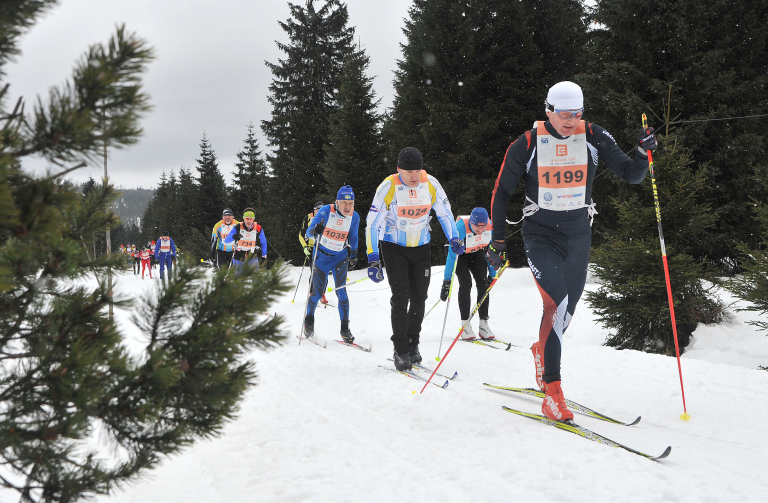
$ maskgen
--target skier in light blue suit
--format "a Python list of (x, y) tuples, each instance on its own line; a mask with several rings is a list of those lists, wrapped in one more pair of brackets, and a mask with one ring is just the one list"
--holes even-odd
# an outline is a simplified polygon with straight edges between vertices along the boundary
[[(305, 315), (303, 333), (305, 337), (312, 337), (314, 333), (314, 313), (318, 302), (326, 289), (328, 275), (332, 270), (336, 288), (346, 285), (348, 266), (354, 267), (357, 260), (359, 216), (354, 210), (354, 193), (350, 185), (339, 188), (336, 202), (331, 205), (326, 205), (319, 209), (309, 225), (306, 234), (306, 238), (314, 238), (317, 247), (312, 276), (311, 291)], [(340, 334), (345, 342), (352, 343), (354, 338), (349, 328), (349, 303), (346, 288), (335, 290), (339, 303), (338, 308), (341, 321)]]

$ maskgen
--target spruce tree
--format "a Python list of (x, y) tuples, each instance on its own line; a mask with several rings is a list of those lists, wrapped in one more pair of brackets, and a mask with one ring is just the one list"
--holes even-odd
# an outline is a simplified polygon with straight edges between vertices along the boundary
[[(141, 117), (149, 108), (140, 80), (153, 53), (145, 41), (119, 27), (107, 45), (95, 44), (77, 64), (71, 81), (51, 91), (47, 100), (35, 99), (32, 114), (23, 113), (23, 98), (6, 110), (7, 101), (0, 99), (0, 379), (0, 429), (2, 439), (0, 481), (3, 502), (14, 492), (22, 502), (71, 502), (114, 491), (197, 439), (219, 434), (256, 375), (246, 355), (254, 347), (268, 348), (281, 339), (279, 318), (260, 321), (257, 316), (284, 290), (279, 271), (245, 272), (238, 276), (205, 276), (202, 270), (181, 263), (159, 294), (137, 303), (112, 298), (106, 273), (126, 267), (125, 257), (118, 254), (90, 256), (87, 245), (93, 235), (115, 228), (118, 222), (111, 208), (116, 194), (110, 183), (96, 184), (84, 199), (79, 187), (59, 178), (100, 155), (105, 141), (114, 148), (129, 146), (139, 138)], [(18, 52), (18, 38), (54, 1), (0, 2), (0, 66)], [(110, 302), (119, 308), (133, 308), (144, 345), (126, 344), (119, 328), (107, 314)], [(43, 156), (61, 170), (38, 177), (22, 170), (22, 160), (31, 155)], [(99, 109), (111, 108), (105, 125)], [(1, 98), (7, 96), (8, 86), (0, 85)]]
[[(584, 31), (579, 4), (571, 1), (515, 2), (496, 0), (481, 2), (446, 0), (415, 0), (404, 29), (407, 40), (395, 77), (396, 94), (392, 111), (385, 124), (384, 133), (388, 146), (388, 164), (393, 173), (398, 153), (404, 146), (414, 146), (423, 153), (426, 170), (439, 179), (449, 197), (454, 215), (467, 214), (476, 206), (489, 207), (494, 184), (507, 146), (543, 115), (544, 99), (553, 75), (564, 81), (572, 63), (563, 68), (544, 58), (555, 57), (558, 62), (578, 61), (577, 55), (584, 48), (569, 44)], [(508, 253), (514, 264), (525, 264), (519, 235)], [(522, 183), (510, 207), (510, 215), (518, 219), (522, 203)], [(559, 36), (551, 40), (544, 24), (554, 22), (562, 31)], [(445, 243), (440, 230), (436, 229), (434, 243), (435, 251)], [(537, 41), (548, 44), (539, 48)]]
[(281, 217), (282, 225), (267, 229), (269, 237), (287, 257), (300, 261), (304, 256), (296, 238), (303, 219), (311, 208), (312, 202), (325, 192), (326, 186), (323, 175), (324, 147), (328, 137), (330, 116), (336, 107), (335, 97), (339, 87), (339, 79), (346, 56), (352, 52), (353, 28), (347, 27), (348, 14), (346, 5), (338, 0), (326, 0), (318, 10), (315, 0), (307, 0), (304, 7), (290, 3), (291, 18), (279, 24), (289, 37), (289, 43), (277, 42), (278, 48), (287, 55), (277, 63), (266, 63), (274, 76), (270, 89), (269, 101), (273, 107), (271, 120), (262, 122), (262, 129), (273, 152), (268, 159), (275, 180), (270, 203)]
[(265, 211), (267, 194), (268, 174), (267, 164), (263, 158), (254, 131), (253, 123), (249, 123), (243, 150), (237, 153), (238, 162), (235, 164), (236, 170), (231, 191), (231, 198), (234, 208), (232, 208), (236, 215), (240, 215), (247, 206), (255, 209), (257, 220), (262, 221), (269, 212)]
[[(747, 307), (738, 308), (738, 310), (768, 315), (768, 205), (763, 201), (753, 200), (754, 209), (761, 233), (761, 241), (758, 246), (752, 247), (744, 243), (739, 243), (740, 259), (743, 269), (742, 274), (733, 278), (726, 286), (733, 294), (748, 303)], [(768, 322), (760, 320), (753, 320), (748, 323), (768, 332)], [(764, 173), (764, 183), (768, 186), (768, 173)]]
[[(619, 348), (674, 355), (675, 349), (650, 176), (641, 185), (642, 191), (624, 199), (614, 198), (612, 202), (618, 216), (618, 223), (604, 243), (592, 251), (593, 272), (601, 286), (597, 291), (588, 293), (586, 298), (597, 318), (611, 332), (605, 344)], [(699, 323), (715, 323), (721, 321), (724, 307), (712, 293), (719, 280), (712, 264), (697, 260), (692, 254), (699, 236), (711, 231), (719, 221), (721, 211), (709, 202), (704, 195), (713, 175), (708, 165), (696, 166), (691, 153), (671, 137), (662, 140), (662, 145), (654, 159), (654, 163), (673, 299), (679, 345), (682, 351), (688, 345), (691, 335)]]
[(365, 75), (370, 59), (360, 48), (347, 57), (340, 80), (340, 88), (337, 96), (338, 108), (331, 116), (331, 124), (325, 151), (325, 177), (328, 189), (323, 199), (329, 202), (335, 200), (338, 189), (345, 185), (351, 185), (355, 193), (355, 210), (360, 215), (359, 242), (359, 257), (365, 257), (365, 242), (363, 238), (366, 225), (366, 217), (376, 189), (381, 180), (388, 174), (383, 163), (384, 150), (380, 135), (381, 118), (376, 109), (378, 105), (372, 87), (372, 78)]
[(189, 226), (199, 230), (202, 234), (209, 233), (212, 228), (221, 218), (222, 211), (228, 204), (228, 200), (225, 181), (219, 168), (216, 156), (204, 133), (200, 146), (200, 157), (196, 160), (198, 176), (195, 180), (197, 187), (197, 196), (193, 207), (189, 206), (187, 202), (183, 202), (177, 210), (183, 211), (182, 206), (186, 206), (186, 211), (192, 218)]
[[(589, 118), (611, 131), (625, 151), (635, 147), (641, 112), (648, 113), (652, 125), (678, 137), (691, 149), (697, 163), (709, 162), (715, 176), (706, 194), (716, 207), (723, 209), (721, 221), (692, 253), (700, 260), (714, 260), (724, 272), (736, 271), (737, 241), (755, 247), (760, 237), (751, 231), (755, 226), (754, 214), (748, 209), (751, 198), (764, 200), (768, 194), (759, 181), (754, 167), (765, 166), (768, 133), (767, 118), (708, 120), (768, 113), (768, 34), (764, 28), (768, 20), (768, 10), (747, 2), (680, 0), (600, 0), (593, 14), (597, 28), (591, 32), (590, 65), (578, 81), (584, 84)], [(611, 190), (599, 190), (598, 184), (611, 181), (605, 178), (595, 184), (598, 199)], [(675, 113), (666, 119), (664, 112), (670, 102)], [(672, 123), (668, 131), (665, 122)]]

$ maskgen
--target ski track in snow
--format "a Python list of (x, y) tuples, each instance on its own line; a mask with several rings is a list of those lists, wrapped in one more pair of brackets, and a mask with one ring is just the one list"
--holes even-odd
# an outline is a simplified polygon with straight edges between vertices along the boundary
[[(307, 282), (303, 277), (296, 303), (289, 302), (294, 290), (269, 309), (286, 317), (284, 345), (268, 352), (254, 351), (259, 383), (248, 392), (237, 416), (216, 439), (199, 442), (111, 496), (94, 499), (99, 502), (129, 502), (198, 503), (215, 501), (280, 502), (437, 501), (680, 502), (763, 501), (768, 487), (764, 471), (768, 439), (761, 431), (768, 411), (768, 373), (754, 368), (768, 363), (768, 338), (745, 323), (756, 315), (735, 312), (729, 324), (699, 327), (682, 362), (687, 407), (692, 420), (684, 422), (677, 363), (674, 358), (600, 346), (608, 333), (596, 323), (583, 298), (565, 337), (562, 372), (564, 396), (620, 420), (631, 421), (640, 414), (643, 420), (634, 428), (611, 424), (575, 413), (575, 422), (620, 443), (655, 456), (671, 445), (671, 456), (657, 463), (619, 449), (611, 448), (504, 411), (502, 405), (539, 414), (540, 399), (486, 388), (481, 383), (521, 387), (535, 386), (534, 367), (529, 348), (538, 335), (542, 302), (527, 269), (508, 270), (491, 294), (490, 325), (500, 339), (519, 345), (506, 351), (457, 342), (439, 371), (460, 376), (444, 390), (430, 386), (420, 395), (423, 383), (376, 367), (391, 364), (389, 292), (367, 282), (350, 287), (351, 329), (361, 344), (373, 343), (371, 354), (330, 342), (339, 335), (338, 309), (317, 307), (315, 332), (330, 343), (326, 349), (298, 340)], [(423, 323), (421, 349), (425, 365), (435, 367), (445, 309), (441, 303)], [(135, 296), (150, 294), (158, 283), (128, 275), (120, 277), (116, 291)], [(453, 294), (442, 349), (443, 355), (460, 328), (457, 300)], [(132, 349), (142, 346), (141, 334), (128, 322), (130, 313), (116, 312)], [(438, 299), (441, 274), (432, 278), (429, 300)], [(351, 272), (351, 281), (365, 276), (365, 270)], [(295, 284), (300, 268), (291, 268), (290, 277)]]

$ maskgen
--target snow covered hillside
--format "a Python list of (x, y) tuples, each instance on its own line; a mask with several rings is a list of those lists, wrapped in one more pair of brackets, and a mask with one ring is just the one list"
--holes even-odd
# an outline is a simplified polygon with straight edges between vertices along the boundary
[[(306, 271), (294, 305), (289, 294), (271, 309), (286, 318), (291, 337), (278, 350), (254, 353), (260, 383), (250, 391), (236, 420), (227, 425), (221, 438), (199, 443), (171, 459), (137, 483), (96, 501), (186, 503), (221, 502), (492, 502), (507, 501), (530, 502), (682, 502), (765, 501), (767, 496), (765, 419), (768, 415), (768, 372), (756, 370), (757, 364), (768, 365), (768, 338), (746, 323), (751, 313), (736, 313), (729, 326), (699, 327), (682, 364), (690, 422), (684, 422), (677, 366), (673, 358), (600, 346), (606, 335), (582, 300), (566, 335), (563, 353), (563, 388), (566, 397), (622, 421), (642, 420), (634, 427), (612, 424), (576, 413), (575, 422), (620, 443), (655, 456), (671, 445), (671, 456), (657, 463), (620, 449), (608, 447), (504, 411), (502, 405), (538, 414), (541, 399), (486, 388), (483, 383), (517, 387), (535, 387), (534, 366), (529, 348), (537, 337), (542, 303), (528, 269), (508, 270), (491, 293), (490, 324), (498, 337), (515, 345), (508, 352), (459, 341), (440, 368), (442, 373), (459, 373), (445, 390), (430, 385), (421, 395), (419, 381), (378, 368), (392, 358), (388, 286), (367, 281), (350, 287), (351, 328), (358, 341), (373, 343), (371, 354), (331, 342), (339, 334), (338, 310), (318, 307), (315, 333), (329, 341), (326, 349), (298, 340), (306, 287)], [(424, 321), (421, 349), (425, 364), (434, 367), (445, 308), (442, 302)], [(138, 296), (158, 283), (128, 275), (119, 278), (118, 291)], [(454, 292), (442, 348), (443, 354), (461, 326)], [(427, 308), (438, 299), (443, 267), (434, 267)], [(127, 312), (117, 312), (118, 320), (137, 345), (140, 341)], [(351, 280), (365, 277), (365, 271), (354, 271)], [(292, 268), (291, 279), (295, 283), (300, 269)]]

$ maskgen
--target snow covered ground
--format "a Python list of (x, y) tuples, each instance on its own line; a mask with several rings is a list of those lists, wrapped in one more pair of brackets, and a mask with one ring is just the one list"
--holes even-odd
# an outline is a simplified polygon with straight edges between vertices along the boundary
[[(482, 383), (519, 387), (535, 386), (534, 367), (529, 348), (537, 336), (542, 304), (528, 269), (507, 270), (491, 294), (490, 323), (497, 336), (518, 346), (504, 351), (458, 341), (440, 371), (460, 373), (446, 390), (430, 386), (421, 395), (419, 382), (380, 368), (392, 355), (388, 285), (364, 282), (350, 287), (351, 327), (358, 341), (373, 343), (371, 354), (333, 343), (340, 325), (336, 308), (317, 308), (315, 331), (329, 341), (326, 349), (298, 340), (306, 283), (306, 274), (294, 305), (290, 301), (293, 291), (271, 309), (286, 318), (290, 337), (278, 350), (252, 353), (259, 372), (259, 384), (248, 393), (237, 419), (226, 426), (220, 438), (200, 442), (133, 484), (98, 502), (359, 502), (363, 501), (476, 502), (518, 501), (557, 502), (681, 502), (766, 501), (768, 484), (765, 474), (768, 437), (763, 432), (768, 411), (768, 373), (755, 367), (768, 364), (768, 339), (745, 322), (755, 314), (736, 312), (728, 325), (700, 327), (682, 361), (689, 421), (679, 419), (683, 410), (675, 358), (601, 347), (606, 335), (582, 300), (566, 335), (562, 368), (564, 396), (621, 420), (643, 419), (636, 427), (625, 427), (576, 414), (576, 422), (609, 438), (655, 456), (671, 445), (670, 457), (657, 463), (620, 449), (611, 448), (504, 411), (502, 405), (535, 413), (540, 411), (540, 399), (485, 388)], [(445, 309), (442, 303), (424, 321), (421, 349), (425, 364), (434, 366)], [(118, 292), (139, 295), (158, 284), (129, 274), (119, 279)], [(448, 316), (446, 337), (452, 339), (459, 330), (459, 311), (454, 296)], [(438, 299), (443, 267), (434, 267), (428, 307)], [(129, 313), (117, 312), (118, 319), (137, 344), (138, 332), (128, 321)], [(295, 285), (300, 270), (294, 267), (290, 275)], [(365, 277), (365, 271), (354, 271), (351, 280)], [(443, 354), (452, 340), (443, 340)]]

